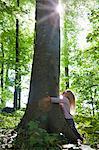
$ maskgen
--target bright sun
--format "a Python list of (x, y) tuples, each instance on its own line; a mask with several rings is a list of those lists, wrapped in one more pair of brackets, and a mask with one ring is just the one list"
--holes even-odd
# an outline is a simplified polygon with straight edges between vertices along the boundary
[(63, 8), (61, 4), (59, 3), (56, 8), (56, 10), (60, 15), (63, 11)]

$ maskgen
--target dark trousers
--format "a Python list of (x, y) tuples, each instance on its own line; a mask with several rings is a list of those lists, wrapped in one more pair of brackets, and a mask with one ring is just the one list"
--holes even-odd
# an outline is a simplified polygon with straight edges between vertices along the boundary
[(74, 133), (78, 138), (79, 139), (82, 141), (83, 141), (83, 138), (81, 136), (78, 132), (75, 126), (74, 120), (72, 119), (65, 119), (68, 124)]

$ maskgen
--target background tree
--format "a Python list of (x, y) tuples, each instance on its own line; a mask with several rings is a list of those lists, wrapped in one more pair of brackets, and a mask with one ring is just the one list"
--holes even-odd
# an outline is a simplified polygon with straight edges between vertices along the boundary
[[(76, 59), (76, 63), (75, 67), (79, 68), (78, 71), (72, 70), (71, 75), (72, 82), (73, 81), (71, 86), (79, 93), (79, 98), (77, 94), (78, 99), (77, 108), (78, 111), (77, 116), (79, 113), (78, 122), (81, 121), (80, 124), (79, 128), (83, 128), (82, 132), (85, 133), (88, 142), (89, 138), (90, 138), (90, 142), (93, 146), (95, 140), (97, 144), (97, 140), (96, 140), (98, 135), (97, 134), (98, 129), (97, 122), (97, 104), (98, 98), (97, 100), (98, 90), (98, 75), (97, 77), (98, 72), (98, 68), (97, 64), (98, 58), (98, 51), (97, 53), (98, 46), (97, 41), (98, 43), (98, 36), (97, 30), (98, 26), (97, 21), (98, 23), (98, 16), (97, 18), (98, 10), (96, 9), (94, 10), (93, 10), (89, 13), (90, 19), (92, 26), (91, 25), (91, 30), (87, 37), (87, 42), (90, 43), (89, 47), (85, 49), (76, 51), (74, 59)], [(85, 125), (82, 124), (82, 123), (85, 119)], [(91, 138), (90, 136), (91, 133)], [(74, 63), (73, 64), (74, 66)]]
[[(4, 103), (3, 108), (7, 103), (9, 104), (13, 102), (14, 98), (15, 72), (15, 67), (16, 63), (15, 56), (16, 55), (15, 52), (16, 39), (15, 35), (16, 29), (16, 16), (17, 16), (19, 20), (20, 17), (20, 32), (18, 33), (20, 36), (20, 58), (19, 57), (17, 58), (21, 60), (19, 61), (21, 62), (16, 64), (19, 66), (20, 66), (18, 70), (20, 70), (17, 72), (20, 72), (18, 76), (21, 74), (22, 79), (25, 78), (26, 75), (30, 73), (30, 64), (32, 57), (31, 58), (31, 53), (33, 53), (33, 47), (32, 43), (33, 35), (34, 37), (32, 30), (31, 32), (29, 27), (29, 29), (25, 29), (27, 25), (26, 24), (26, 23), (33, 27), (34, 29), (33, 24), (34, 24), (32, 20), (33, 20), (31, 14), (30, 16), (30, 12), (32, 12), (34, 8), (34, 4), (28, 5), (28, 8), (26, 2), (26, 1), (20, 3), (20, 7), (16, 7), (16, 1), (11, 2), (10, 0), (9, 4), (7, 1), (6, 3), (0, 2), (2, 7), (0, 7), (0, 9), (2, 13), (0, 13), (1, 18), (0, 22), (0, 26), (1, 30), (0, 35), (2, 38), (0, 38), (0, 42), (3, 42), (3, 47), (4, 57), (4, 61), (2, 57), (1, 50), (0, 53), (0, 61), (5, 64), (4, 65), (3, 86), (3, 93), (2, 95)], [(22, 90), (22, 92), (24, 91), (24, 87), (23, 87), (25, 83), (23, 82), (21, 86)], [(28, 21), (25, 19), (28, 15)], [(19, 79), (20, 81), (20, 77), (18, 77)], [(0, 92), (1, 94), (1, 90), (0, 88)], [(19, 88), (20, 90), (20, 85)], [(31, 9), (32, 7), (32, 11)], [(2, 77), (1, 75), (0, 77)], [(21, 82), (17, 82), (19, 83)], [(18, 85), (20, 84), (16, 84)]]
[(74, 50), (75, 52), (75, 47), (77, 43), (76, 41), (76, 37), (78, 30), (76, 26), (76, 22), (75, 22), (77, 15), (77, 11), (75, 6), (74, 8), (74, 1), (70, 1), (66, 2), (62, 1), (64, 2), (64, 10), (62, 18), (62, 23), (60, 24), (63, 24), (61, 28), (61, 65), (60, 63), (61, 67), (60, 82), (60, 91), (64, 91), (66, 89), (70, 87), (70, 82), (69, 78), (70, 79), (69, 75), (70, 71), (71, 54)]
[[(20, 57), (19, 42), (19, 20), (20, 19), (16, 18), (16, 57), (15, 72), (15, 84), (14, 99), (14, 108), (16, 109), (20, 109), (21, 105), (20, 107), (21, 95), (21, 78), (20, 65), (19, 66), (20, 62), (19, 57)], [(17, 7), (19, 7), (19, 0), (17, 0), (17, 1), (16, 4), (17, 2)]]
[(1, 43), (1, 53), (2, 57), (1, 55), (2, 60), (1, 67), (1, 102), (3, 106), (5, 106), (3, 98), (3, 94), (4, 86), (4, 80), (3, 82), (4, 78), (4, 56), (3, 43)]
[[(8, 91), (7, 86), (8, 81), (7, 83), (8, 72), (9, 64), (8, 66), (9, 62), (10, 62), (8, 49), (7, 47), (10, 40), (9, 39), (9, 30), (11, 29), (9, 24), (11, 24), (8, 22), (12, 21), (12, 17), (9, 16), (12, 14), (12, 8), (13, 10), (12, 6), (10, 11), (9, 12), (9, 7), (5, 5), (7, 4), (2, 2), (1, 3), (0, 7), (1, 5), (0, 11), (1, 9), (0, 17), (1, 15), (0, 26), (1, 30), (0, 35), (1, 38), (0, 39), (1, 43), (3, 43), (3, 54), (2, 56), (4, 57), (1, 57), (1, 61), (3, 64), (3, 81), (2, 79), (3, 83), (2, 81), (3, 86), (2, 101), (4, 103), (3, 108), (6, 104), (6, 98), (10, 97), (11, 92), (9, 90), (9, 96), (7, 96), (7, 89)], [(7, 42), (8, 40), (8, 44)], [(0, 52), (1, 54), (1, 50)], [(11, 55), (13, 55), (12, 53)], [(9, 61), (7, 61), (8, 59)], [(1, 104), (2, 106), (2, 103)]]
[[(97, 21), (98, 23), (98, 18), (96, 17), (98, 13), (97, 11), (94, 10), (95, 14), (90, 12), (92, 9), (96, 7), (97, 9), (97, 2), (95, 1), (92, 3), (91, 1), (87, 2), (81, 1), (77, 3), (77, 1), (72, 1), (72, 5), (70, 5), (71, 1), (69, 4), (70, 7), (67, 7), (74, 13), (69, 13), (70, 17), (69, 18), (67, 14), (67, 18), (69, 19), (66, 23), (67, 27), (67, 32), (64, 37), (64, 43), (66, 42), (65, 39), (69, 40), (68, 41), (67, 44), (62, 44), (64, 45), (68, 45), (69, 51), (69, 75), (70, 87), (75, 93), (77, 98), (76, 102), (77, 106), (76, 108), (77, 110), (75, 118), (75, 120), (78, 124), (78, 129), (80, 129), (80, 132), (84, 133), (86, 136), (86, 141), (95, 144), (95, 142), (97, 138), (98, 129), (97, 122), (97, 94), (98, 87), (97, 86), (97, 77), (98, 79), (97, 72), (97, 68), (98, 68), (97, 64), (98, 58), (97, 60), (97, 45), (96, 43), (98, 42), (97, 33), (98, 30), (96, 29), (98, 26)], [(66, 80), (66, 78), (64, 75), (63, 66), (65, 69), (65, 65), (66, 61), (64, 61), (64, 59), (67, 55), (66, 46), (63, 46), (61, 54), (61, 66), (62, 64), (61, 73), (61, 90), (65, 89), (64, 84)], [(87, 48), (83, 47), (84, 36), (82, 41), (81, 39), (82, 35), (79, 33), (83, 31), (84, 34), (85, 30), (83, 29), (85, 24), (86, 28), (90, 29), (90, 33), (87, 38), (88, 39), (86, 43), (88, 42), (87, 47)], [(91, 25), (90, 24), (86, 18), (90, 20), (92, 22), (93, 18), (94, 18), (94, 23), (91, 28), (90, 27), (88, 28), (87, 24)], [(78, 24), (81, 20), (83, 25), (84, 23), (82, 30), (81, 27), (82, 25), (78, 26)], [(81, 41), (81, 47), (79, 48), (78, 42), (79, 44)], [(78, 35), (81, 35), (79, 39), (79, 42), (78, 39)], [(85, 18), (83, 23), (83, 19), (80, 18)], [(88, 46), (88, 45), (90, 41), (90, 46)], [(83, 125), (83, 122), (85, 122), (85, 125)], [(89, 15), (91, 19), (88, 18)], [(88, 2), (89, 3), (91, 4), (89, 6)], [(64, 18), (64, 22), (65, 20), (66, 18)], [(63, 28), (64, 32), (65, 28)], [(92, 135), (92, 131), (93, 129), (93, 133)], [(69, 25), (73, 24), (72, 25), (72, 26)], [(79, 22), (76, 21), (78, 20)]]

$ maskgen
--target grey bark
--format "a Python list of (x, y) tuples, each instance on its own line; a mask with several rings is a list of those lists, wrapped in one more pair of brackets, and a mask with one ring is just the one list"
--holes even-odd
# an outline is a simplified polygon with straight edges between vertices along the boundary
[[(44, 128), (45, 129), (49, 132), (60, 133), (58, 132), (63, 132), (69, 136), (71, 136), (71, 139), (77, 139), (77, 138), (68, 126), (65, 121), (63, 114), (60, 109), (59, 105), (51, 104), (46, 100), (48, 100), (47, 96), (58, 96), (59, 94), (59, 82), (60, 62), (60, 32), (59, 15), (55, 10), (56, 5), (58, 4), (58, 0), (52, 0), (54, 1), (48, 0), (37, 0), (36, 5), (36, 24), (35, 28), (36, 32), (35, 45), (34, 57), (33, 61), (31, 77), (29, 97), (27, 107), (25, 114), (20, 124), (22, 128), (25, 128), (28, 123), (33, 120), (38, 120), (40, 123), (40, 127)], [(40, 6), (46, 6), (44, 10), (42, 7), (40, 10)], [(42, 22), (41, 20), (45, 18), (47, 16), (46, 20)]]
[[(37, 20), (36, 27), (36, 34), (35, 47), (33, 64), (32, 69), (31, 82), (30, 86), (29, 103), (33, 102), (32, 101), (40, 98), (47, 95), (53, 96), (57, 96), (59, 91), (59, 79), (60, 53), (60, 34), (59, 21), (59, 17), (57, 13), (55, 11), (55, 7), (57, 3), (57, 0), (54, 0), (53, 2), (50, 0), (43, 1), (39, 0), (37, 1), (36, 12), (36, 22)], [(39, 7), (42, 5), (43, 6), (47, 6), (48, 8), (49, 9), (44, 9)], [(43, 22), (42, 20), (46, 17), (47, 17)], [(53, 5), (54, 2), (54, 7)]]

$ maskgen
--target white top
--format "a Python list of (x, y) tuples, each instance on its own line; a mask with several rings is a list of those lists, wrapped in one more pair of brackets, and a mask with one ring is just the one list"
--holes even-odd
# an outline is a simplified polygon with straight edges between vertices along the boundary
[(66, 119), (72, 119), (73, 118), (71, 114), (70, 113), (70, 103), (68, 99), (69, 98), (67, 98), (63, 96), (62, 98), (56, 97), (51, 97), (51, 102), (54, 103), (59, 103), (59, 104), (61, 107), (63, 111), (64, 115)]

